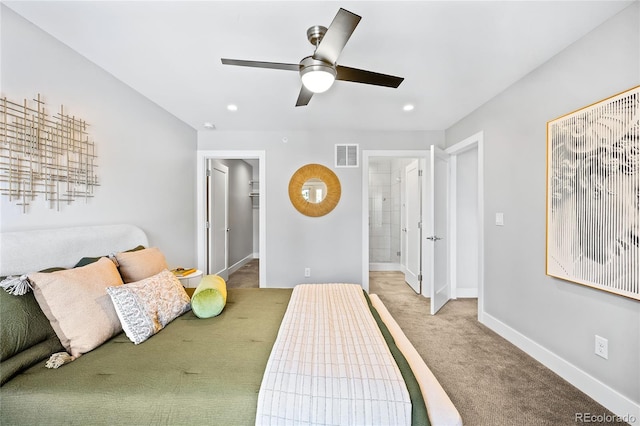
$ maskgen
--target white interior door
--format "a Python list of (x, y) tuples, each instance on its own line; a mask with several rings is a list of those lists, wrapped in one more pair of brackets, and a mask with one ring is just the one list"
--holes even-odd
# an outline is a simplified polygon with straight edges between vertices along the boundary
[(209, 160), (207, 169), (207, 220), (208, 224), (207, 233), (208, 248), (207, 258), (208, 274), (213, 274), (218, 275), (227, 281), (228, 277), (228, 168), (216, 160)]
[(433, 145), (430, 149), (430, 173), (428, 197), (429, 212), (428, 219), (426, 241), (428, 249), (427, 261), (429, 265), (425, 269), (430, 285), (431, 315), (435, 314), (451, 297), (451, 292), (449, 276), (448, 241), (447, 235), (448, 225), (448, 186), (449, 166), (448, 155), (441, 149)]
[(421, 258), (422, 260), (421, 248), (421, 174), (418, 160), (415, 160), (405, 167), (405, 191), (404, 198), (405, 206), (404, 237), (405, 245), (404, 249), (405, 255), (405, 280), (413, 289), (416, 293), (421, 294)]

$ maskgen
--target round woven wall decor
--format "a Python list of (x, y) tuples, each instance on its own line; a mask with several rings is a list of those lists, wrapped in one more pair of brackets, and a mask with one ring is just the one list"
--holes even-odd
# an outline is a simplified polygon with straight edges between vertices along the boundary
[[(341, 187), (339, 179), (333, 171), (323, 165), (317, 164), (308, 164), (298, 169), (292, 176), (289, 183), (289, 197), (294, 207), (301, 213), (307, 216), (314, 217), (324, 216), (333, 210), (339, 202), (341, 194)], [(324, 182), (327, 188), (327, 193), (323, 200), (317, 203), (313, 203), (308, 201), (303, 197), (302, 192), (303, 187), (307, 181), (314, 178), (317, 178)]]

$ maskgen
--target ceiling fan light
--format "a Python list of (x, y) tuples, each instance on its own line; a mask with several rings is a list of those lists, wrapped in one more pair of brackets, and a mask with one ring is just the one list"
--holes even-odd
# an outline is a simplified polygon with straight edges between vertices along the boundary
[(310, 91), (314, 93), (321, 93), (327, 91), (332, 85), (335, 80), (336, 72), (334, 68), (324, 65), (313, 65), (303, 68), (301, 71), (301, 79), (304, 86)]

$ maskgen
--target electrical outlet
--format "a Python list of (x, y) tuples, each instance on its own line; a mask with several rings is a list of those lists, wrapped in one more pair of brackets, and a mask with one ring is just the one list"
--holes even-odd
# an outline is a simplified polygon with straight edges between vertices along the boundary
[(311, 269), (309, 268), (305, 268), (304, 272), (304, 276), (306, 277), (310, 277), (311, 275)]
[(595, 335), (595, 354), (605, 359), (608, 359), (608, 341), (607, 339), (597, 335)]

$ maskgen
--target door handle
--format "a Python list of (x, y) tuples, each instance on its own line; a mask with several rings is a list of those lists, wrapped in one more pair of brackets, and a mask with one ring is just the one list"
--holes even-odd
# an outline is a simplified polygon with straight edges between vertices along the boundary
[(425, 238), (431, 241), (435, 241), (433, 242), (440, 240), (444, 239), (443, 238), (435, 236), (430, 236)]

